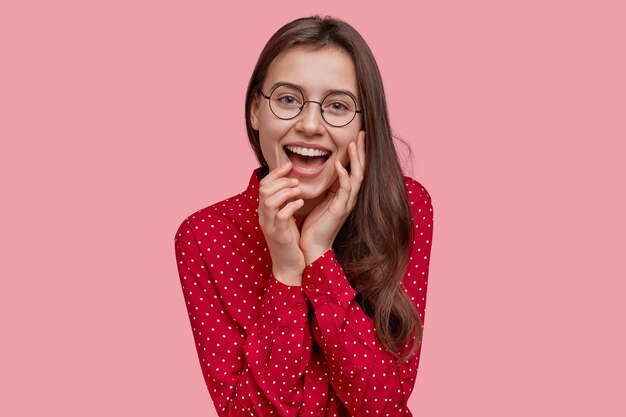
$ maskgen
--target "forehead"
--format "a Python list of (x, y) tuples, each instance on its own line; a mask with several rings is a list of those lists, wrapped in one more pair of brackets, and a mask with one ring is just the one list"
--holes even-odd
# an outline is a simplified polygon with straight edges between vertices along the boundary
[(294, 47), (278, 55), (270, 65), (264, 84), (266, 88), (280, 82), (290, 83), (300, 86), (305, 94), (322, 94), (330, 90), (348, 90), (358, 97), (358, 86), (354, 64), (349, 54), (340, 48), (331, 46), (318, 49), (313, 49), (309, 47)]

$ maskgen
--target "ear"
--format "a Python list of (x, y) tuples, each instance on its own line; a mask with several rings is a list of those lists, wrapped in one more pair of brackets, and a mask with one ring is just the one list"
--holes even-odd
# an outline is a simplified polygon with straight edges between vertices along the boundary
[(250, 122), (253, 129), (258, 131), (259, 126), (260, 99), (259, 94), (257, 91), (252, 98), (250, 106)]

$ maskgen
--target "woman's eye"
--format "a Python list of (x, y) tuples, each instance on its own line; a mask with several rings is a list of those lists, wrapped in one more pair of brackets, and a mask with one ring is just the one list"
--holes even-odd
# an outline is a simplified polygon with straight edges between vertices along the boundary
[(330, 109), (334, 111), (343, 111), (348, 109), (348, 108), (344, 103), (338, 102), (334, 102), (330, 104)]
[(292, 96), (284, 96), (279, 98), (279, 101), (284, 104), (288, 104), (289, 105), (298, 103), (296, 97)]

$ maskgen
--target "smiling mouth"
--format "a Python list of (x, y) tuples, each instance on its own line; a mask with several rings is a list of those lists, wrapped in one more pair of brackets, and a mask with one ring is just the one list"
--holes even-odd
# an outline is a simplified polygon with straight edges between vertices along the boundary
[(285, 153), (294, 166), (298, 171), (309, 172), (314, 172), (321, 168), (329, 158), (331, 154), (331, 152), (323, 150), (296, 146), (290, 146), (284, 146)]

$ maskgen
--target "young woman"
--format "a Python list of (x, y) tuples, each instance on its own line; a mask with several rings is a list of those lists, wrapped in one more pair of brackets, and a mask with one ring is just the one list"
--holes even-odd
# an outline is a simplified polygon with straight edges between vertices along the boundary
[(245, 109), (248, 137), (260, 164), (243, 193), (189, 215), (181, 224), (174, 238), (178, 268), (205, 382), (220, 416), (408, 416), (407, 400), (413, 389), (419, 362), (434, 215), (429, 194), (419, 182), (403, 176), (394, 147), (381, 78), (373, 54), (357, 31), (342, 20), (315, 17), (294, 20), (277, 31), (266, 45), (253, 72), (247, 92)]

